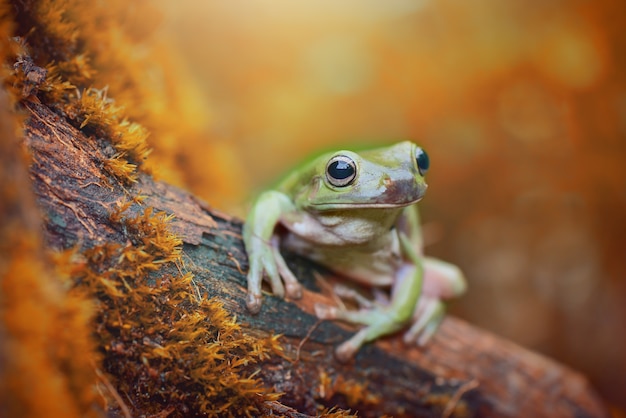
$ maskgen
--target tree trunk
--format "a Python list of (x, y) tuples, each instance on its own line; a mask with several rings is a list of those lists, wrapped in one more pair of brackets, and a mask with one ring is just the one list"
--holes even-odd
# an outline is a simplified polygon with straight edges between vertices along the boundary
[[(396, 335), (361, 348), (353, 361), (343, 364), (333, 358), (333, 349), (355, 331), (339, 323), (318, 321), (312, 312), (315, 302), (334, 303), (320, 289), (320, 280), (315, 279), (315, 272), (327, 275), (322, 269), (303, 259), (287, 255), (290, 266), (306, 287), (303, 298), (298, 301), (285, 301), (267, 294), (260, 315), (250, 315), (245, 306), (245, 275), (247, 260), (241, 239), (241, 222), (210, 208), (191, 194), (141, 173), (137, 182), (125, 187), (105, 181), (108, 177), (98, 162), (104, 158), (97, 138), (87, 137), (41, 103), (27, 102), (25, 106), (28, 116), (25, 129), (25, 142), (32, 154), (31, 179), (45, 218), (45, 234), (48, 245), (55, 249), (64, 249), (76, 246), (87, 248), (108, 241), (124, 244), (123, 233), (111, 225), (110, 214), (115, 205), (124, 199), (125, 193), (147, 196), (144, 204), (176, 216), (171, 227), (183, 239), (183, 255), (186, 270), (192, 273), (203, 294), (219, 298), (250, 334), (283, 334), (284, 356), (273, 356), (258, 365), (257, 377), (284, 394), (279, 402), (304, 414), (314, 415), (319, 405), (336, 406), (358, 412), (359, 416), (484, 417), (605, 417), (606, 411), (583, 376), (551, 360), (472, 326), (461, 320), (448, 316), (431, 342), (424, 348), (409, 347)], [(294, 410), (283, 408), (282, 413), (289, 416), (299, 416)], [(276, 414), (282, 407), (267, 405)]]

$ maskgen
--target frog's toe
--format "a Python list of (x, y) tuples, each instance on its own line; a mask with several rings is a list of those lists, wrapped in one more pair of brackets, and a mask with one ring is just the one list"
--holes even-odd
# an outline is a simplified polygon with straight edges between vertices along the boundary
[(422, 332), (416, 342), (418, 346), (425, 346), (436, 332), (439, 326), (441, 321), (434, 321), (427, 324), (424, 328)]
[(443, 319), (445, 312), (445, 306), (439, 299), (432, 299), (424, 303), (423, 310), (420, 310), (418, 315), (410, 329), (406, 331), (403, 337), (404, 342), (408, 344), (415, 344), (421, 346), (425, 345), (435, 333)]
[(300, 299), (302, 296), (302, 286), (297, 282), (286, 282), (285, 284), (285, 288), (287, 296), (292, 299)]
[(272, 294), (280, 298), (284, 298), (285, 294), (285, 290), (282, 282), (280, 281), (271, 281), (270, 284), (272, 290)]
[(274, 257), (276, 265), (280, 277), (284, 283), (284, 290), (287, 296), (292, 299), (300, 299), (302, 296), (302, 287), (297, 279), (287, 265), (279, 250), (277, 243), (274, 243), (273, 250)]
[(339, 362), (345, 363), (352, 359), (357, 351), (359, 350), (360, 346), (356, 346), (350, 339), (337, 347), (335, 351), (335, 356)]
[(257, 314), (260, 312), (262, 304), (262, 297), (260, 294), (248, 293), (246, 304), (249, 311), (253, 314)]
[(316, 316), (320, 319), (333, 319), (337, 318), (338, 308), (331, 306), (320, 304), (315, 304), (314, 307)]
[[(403, 340), (406, 344), (422, 346), (426, 344), (426, 343), (434, 333), (436, 327), (432, 327), (425, 323), (423, 324), (415, 323), (409, 330), (405, 332), (403, 336)], [(426, 333), (427, 329), (432, 329), (432, 332)]]
[(374, 302), (361, 295), (361, 294), (354, 289), (341, 284), (336, 284), (333, 289), (334, 292), (339, 298), (353, 301), (357, 303), (361, 309), (373, 309), (375, 306)]
[(283, 282), (278, 274), (275, 270), (266, 269), (269, 283), (273, 294), (283, 299), (285, 294), (285, 290)]

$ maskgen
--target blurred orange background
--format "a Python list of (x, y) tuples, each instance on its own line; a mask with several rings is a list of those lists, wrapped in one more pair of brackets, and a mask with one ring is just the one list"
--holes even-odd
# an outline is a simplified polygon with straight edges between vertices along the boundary
[(185, 184), (210, 203), (241, 216), (245, 213), (250, 197), (314, 151), (366, 143), (391, 143), (407, 137), (424, 146), (431, 158), (428, 193), (421, 206), (428, 233), (429, 253), (460, 265), (471, 283), (469, 293), (450, 307), (455, 315), (546, 354), (585, 373), (621, 417), (626, 406), (626, 81), (626, 1), (525, 1), (340, 0), (203, 2), (187, 0), (161, 1), (164, 12), (160, 35), (175, 45), (206, 106), (206, 114), (198, 115), (211, 130), (212, 165), (228, 186), (228, 193), (216, 192), (203, 180), (201, 152), (189, 155)]

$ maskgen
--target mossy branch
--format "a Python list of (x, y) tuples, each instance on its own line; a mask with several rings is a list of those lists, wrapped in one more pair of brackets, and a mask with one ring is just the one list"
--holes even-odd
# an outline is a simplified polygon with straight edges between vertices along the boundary
[[(186, 359), (184, 352), (202, 347), (204, 356), (232, 356), (229, 367), (245, 372), (228, 380), (232, 390), (214, 394), (213, 402), (222, 399), (224, 408), (241, 406), (228, 397), (248, 391), (254, 397), (258, 381), (268, 390), (256, 412), (281, 414), (285, 416), (314, 415), (322, 408), (336, 406), (358, 412), (358, 416), (491, 417), (533, 416), (606, 417), (604, 409), (583, 376), (544, 357), (448, 316), (436, 337), (425, 349), (406, 346), (394, 336), (363, 348), (349, 365), (334, 360), (333, 348), (353, 331), (332, 322), (319, 322), (312, 313), (315, 302), (333, 303), (318, 289), (317, 268), (305, 260), (288, 256), (290, 266), (307, 287), (303, 299), (294, 303), (267, 295), (260, 315), (250, 315), (245, 306), (245, 273), (247, 262), (240, 235), (241, 222), (214, 210), (186, 191), (154, 180), (145, 172), (136, 172), (132, 182), (120, 181), (96, 136), (88, 137), (44, 105), (26, 101), (29, 116), (25, 131), (25, 142), (32, 154), (31, 179), (45, 218), (45, 237), (49, 246), (58, 251), (72, 249), (90, 267), (77, 276), (89, 286), (97, 286), (97, 292), (133, 313), (136, 323), (119, 324), (119, 318), (104, 313), (99, 326), (107, 329), (109, 342), (100, 342), (108, 372), (116, 374), (117, 390), (130, 391), (135, 383), (148, 392), (151, 379), (158, 381), (181, 373), (180, 382), (196, 381), (176, 396), (183, 402), (192, 402), (193, 390), (202, 391), (213, 366), (223, 374), (226, 366), (204, 361), (194, 376), (184, 376), (185, 367), (165, 371), (158, 366), (167, 358)], [(206, 340), (203, 327), (218, 326), (230, 321), (240, 337), (233, 336), (225, 350)], [(176, 325), (169, 332), (186, 337), (188, 344), (175, 347), (164, 345), (158, 324)], [(171, 305), (164, 298), (165, 289), (193, 289)], [(138, 346), (120, 345), (118, 332), (134, 332), (129, 336)], [(139, 276), (124, 269), (139, 263), (144, 267)], [(155, 413), (138, 405), (134, 405), (136, 414)], [(135, 295), (138, 289), (151, 296), (142, 302)], [(199, 311), (191, 305), (216, 302)], [(231, 410), (232, 415), (244, 414), (247, 410)], [(197, 316), (203, 311), (207, 318)], [(231, 319), (222, 317), (226, 311)], [(218, 332), (216, 338), (226, 338)]]

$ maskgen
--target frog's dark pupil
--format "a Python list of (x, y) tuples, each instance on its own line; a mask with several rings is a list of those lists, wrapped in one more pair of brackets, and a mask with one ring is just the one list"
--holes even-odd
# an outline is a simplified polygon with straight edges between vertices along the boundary
[(354, 175), (354, 167), (346, 161), (338, 160), (340, 161), (335, 161), (330, 164), (328, 168), (328, 172), (330, 176), (336, 179), (341, 180), (348, 178)]
[(430, 165), (429, 158), (427, 154), (423, 149), (419, 148), (418, 148), (416, 152), (416, 158), (417, 164), (421, 174), (425, 175), (428, 170)]

